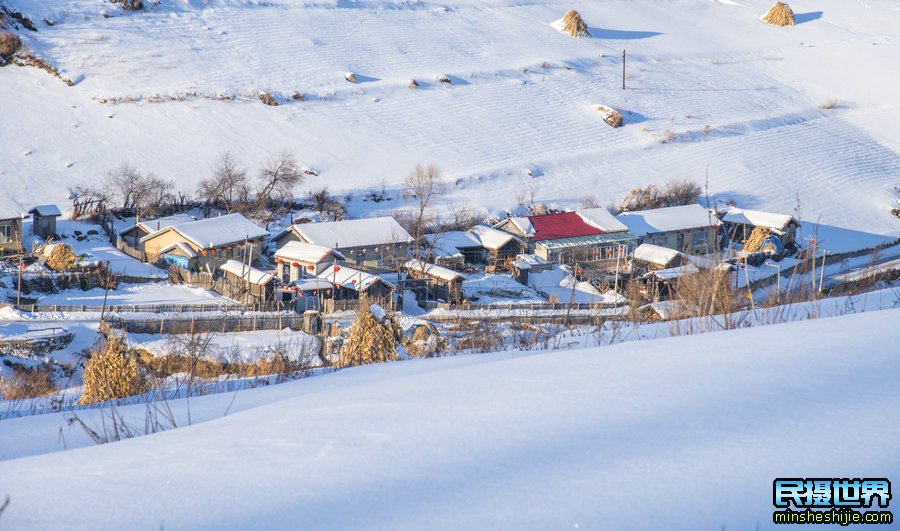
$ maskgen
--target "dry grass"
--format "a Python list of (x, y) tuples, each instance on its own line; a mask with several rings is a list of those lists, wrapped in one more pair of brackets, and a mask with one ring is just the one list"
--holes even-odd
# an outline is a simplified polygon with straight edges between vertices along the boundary
[(39, 366), (31, 368), (13, 366), (14, 376), (0, 379), (0, 396), (4, 400), (18, 400), (50, 395), (58, 391), (53, 381), (52, 372), (48, 366)]
[(356, 74), (351, 72), (347, 72), (344, 77), (347, 81), (355, 84), (358, 82)]
[(764, 227), (755, 227), (748, 238), (744, 243), (743, 250), (748, 253), (754, 253), (759, 251), (770, 235), (770, 231)]
[(419, 83), (414, 79), (410, 79), (408, 83), (408, 88), (415, 88), (419, 87)]
[(265, 104), (271, 106), (279, 106), (278, 102), (266, 92), (261, 92), (259, 95), (259, 99)]
[(786, 3), (779, 1), (769, 9), (769, 11), (763, 16), (762, 20), (770, 25), (781, 26), (793, 26), (795, 23), (793, 11), (791, 9)]
[(562, 19), (561, 30), (573, 37), (580, 38), (586, 36), (590, 37), (591, 35), (587, 25), (576, 10), (569, 10)]
[(839, 101), (835, 99), (830, 99), (819, 105), (819, 109), (828, 110), (833, 110), (839, 106)]
[(6, 58), (11, 56), (17, 52), (21, 47), (21, 41), (19, 37), (13, 33), (5, 31), (0, 31), (0, 57)]
[(105, 343), (94, 349), (89, 360), (84, 366), (84, 392), (79, 400), (80, 404), (86, 404), (117, 399), (135, 395), (144, 392), (147, 388), (146, 383), (138, 368), (138, 355), (128, 347), (126, 339), (111, 332), (107, 332)]

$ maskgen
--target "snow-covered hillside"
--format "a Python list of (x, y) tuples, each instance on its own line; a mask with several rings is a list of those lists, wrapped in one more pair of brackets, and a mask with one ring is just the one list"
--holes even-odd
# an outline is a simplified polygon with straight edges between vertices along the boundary
[[(205, 422), (127, 441), (0, 462), (0, 499), (8, 492), (12, 500), (0, 523), (11, 529), (361, 529), (758, 529), (771, 528), (772, 480), (777, 477), (896, 477), (900, 472), (900, 423), (897, 346), (899, 309), (810, 321), (591, 349), (529, 355), (515, 352), (382, 364), (240, 393), (190, 399), (194, 418)], [(7, 455), (52, 451), (62, 433), (73, 446), (84, 445), (59, 414), (1, 421)], [(128, 406), (122, 412), (143, 423), (144, 406)], [(176, 400), (170, 404), (181, 423), (187, 404)], [(98, 419), (83, 411), (85, 418), (99, 429)]]
[[(227, 148), (252, 169), (283, 147), (295, 151), (303, 163), (320, 171), (297, 192), (324, 186), (350, 194), (384, 186), (391, 191), (416, 162), (436, 163), (456, 185), (448, 201), (476, 204), (492, 212), (515, 207), (517, 191), (534, 188), (538, 199), (574, 208), (586, 195), (607, 203), (620, 198), (631, 188), (676, 177), (703, 182), (708, 168), (711, 199), (791, 213), (799, 196), (802, 219), (857, 232), (831, 233), (861, 248), (900, 234), (900, 224), (888, 214), (900, 173), (900, 142), (894, 129), (900, 118), (896, 89), (900, 84), (900, 9), (896, 2), (794, 1), (798, 25), (779, 29), (758, 20), (770, 1), (657, 0), (596, 2), (443, 0), (439, 1), (161, 0), (145, 12), (127, 13), (101, 0), (3, 0), (36, 21), (39, 32), (20, 31), (26, 45), (59, 67), (62, 75), (77, 82), (72, 88), (38, 69), (11, 67), (0, 70), (0, 179), (23, 203), (66, 202), (67, 186), (90, 181), (125, 160), (190, 188)], [(549, 25), (571, 7), (581, 12), (594, 38), (573, 39)], [(609, 129), (593, 108), (599, 102), (622, 109), (625, 128)], [(371, 204), (356, 200), (349, 205), (356, 216), (394, 209), (398, 202)], [(628, 51), (628, 90), (620, 90), (621, 49)], [(266, 107), (256, 96), (265, 90), (282, 104)], [(347, 83), (345, 72), (357, 74), (358, 84)], [(436, 82), (437, 75), (448, 75), (452, 84)]]

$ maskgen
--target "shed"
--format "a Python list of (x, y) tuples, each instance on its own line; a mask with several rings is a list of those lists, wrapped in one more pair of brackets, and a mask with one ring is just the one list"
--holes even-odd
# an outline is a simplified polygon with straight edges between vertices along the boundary
[(275, 276), (236, 260), (227, 260), (218, 267), (224, 274), (226, 281), (239, 285), (249, 293), (248, 300), (244, 301), (250, 303), (265, 303), (274, 300), (275, 288), (277, 283)]
[(730, 240), (743, 242), (749, 237), (755, 228), (763, 228), (776, 235), (784, 247), (796, 243), (797, 232), (801, 225), (792, 215), (767, 212), (733, 207), (721, 217), (727, 234)]
[(684, 255), (678, 251), (673, 249), (651, 244), (645, 243), (636, 247), (631, 257), (635, 263), (635, 270), (655, 270), (664, 269), (681, 265), (682, 261)]
[(422, 282), (412, 283), (418, 301), (439, 299), (451, 302), (458, 302), (463, 299), (462, 288), (464, 278), (460, 273), (438, 265), (426, 263), (416, 260), (410, 260), (402, 266), (409, 276)]
[(0, 192), (0, 254), (7, 252), (19, 252), (22, 248), (22, 219), (25, 215), (25, 209), (14, 199), (6, 192)]
[(57, 220), (62, 214), (59, 208), (55, 205), (40, 205), (34, 207), (28, 212), (32, 218), (32, 233), (46, 240), (56, 235), (57, 229)]

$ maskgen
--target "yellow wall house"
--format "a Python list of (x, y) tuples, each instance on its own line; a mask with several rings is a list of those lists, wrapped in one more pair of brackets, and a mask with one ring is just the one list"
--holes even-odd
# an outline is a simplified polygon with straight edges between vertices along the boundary
[(222, 216), (172, 225), (144, 236), (140, 242), (150, 261), (160, 261), (189, 270), (215, 273), (221, 265), (230, 260), (238, 260), (246, 264), (249, 253), (251, 263), (256, 263), (268, 233), (265, 229), (253, 223), (240, 214), (230, 214)]
[(7, 193), (0, 193), (0, 254), (16, 253), (22, 251), (22, 220), (25, 215), (25, 209)]

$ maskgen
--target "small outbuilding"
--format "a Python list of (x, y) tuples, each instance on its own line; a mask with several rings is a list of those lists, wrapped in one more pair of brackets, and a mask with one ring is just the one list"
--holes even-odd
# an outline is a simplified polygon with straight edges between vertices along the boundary
[(409, 283), (416, 294), (416, 299), (421, 303), (426, 300), (443, 300), (449, 302), (459, 302), (463, 299), (462, 288), (464, 278), (460, 273), (438, 265), (426, 263), (416, 260), (411, 260), (404, 264), (403, 268), (407, 273), (408, 277), (417, 281)]
[(41, 205), (33, 207), (28, 213), (32, 216), (32, 234), (46, 240), (56, 235), (57, 231), (57, 220), (62, 214), (59, 208), (55, 205)]
[(246, 304), (262, 304), (275, 300), (276, 278), (270, 274), (236, 260), (228, 260), (219, 266), (225, 281), (232, 286), (231, 295), (243, 295), (236, 297)]
[(796, 244), (797, 233), (801, 226), (799, 222), (791, 215), (744, 209), (733, 207), (722, 216), (722, 221), (726, 236), (731, 242), (744, 243), (756, 232), (757, 238), (764, 240), (770, 235), (775, 235), (783, 248), (791, 247)]

